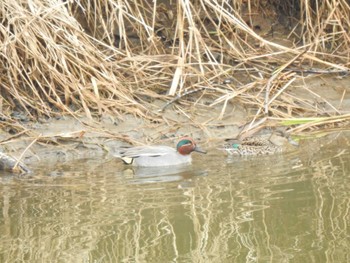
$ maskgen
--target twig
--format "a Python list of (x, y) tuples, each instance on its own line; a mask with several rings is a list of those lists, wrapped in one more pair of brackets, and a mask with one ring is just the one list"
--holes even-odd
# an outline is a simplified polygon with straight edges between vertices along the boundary
[[(29, 148), (39, 139), (41, 135), (40, 135), (32, 141), (25, 149), (21, 154), (14, 166), (13, 169), (14, 170), (16, 169), (24, 155)], [(21, 167), (22, 169), (22, 164)]]
[(348, 74), (346, 75), (350, 74), (350, 68), (349, 70), (345, 70), (329, 69), (327, 70), (314, 68), (306, 69), (287, 68), (286, 68), (281, 71), (288, 72), (292, 72), (304, 74)]
[(158, 112), (162, 112), (163, 111), (171, 104), (186, 96), (200, 91), (203, 90), (217, 91), (217, 89), (204, 86), (206, 87), (201, 87), (188, 91), (187, 91), (182, 94), (178, 95), (174, 98), (165, 104), (162, 108), (158, 110)]

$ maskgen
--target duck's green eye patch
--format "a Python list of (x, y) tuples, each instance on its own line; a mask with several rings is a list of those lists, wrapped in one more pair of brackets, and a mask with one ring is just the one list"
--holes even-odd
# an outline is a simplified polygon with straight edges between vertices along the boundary
[(193, 143), (189, 140), (185, 139), (186, 140), (181, 140), (177, 145), (177, 149), (184, 145), (192, 144)]
[(235, 143), (233, 143), (232, 146), (234, 149), (238, 149), (240, 145), (241, 144)]

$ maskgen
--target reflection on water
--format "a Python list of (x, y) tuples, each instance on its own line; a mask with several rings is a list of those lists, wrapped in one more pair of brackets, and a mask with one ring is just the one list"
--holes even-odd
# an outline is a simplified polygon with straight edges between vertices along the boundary
[[(350, 221), (350, 176), (350, 149), (346, 135), (338, 135), (329, 140), (306, 143), (294, 152), (279, 155), (256, 158), (228, 158), (215, 151), (206, 156), (195, 155), (194, 165), (177, 171), (166, 168), (162, 170), (131, 170), (114, 161), (87, 160), (72, 164), (63, 164), (58, 167), (44, 168), (29, 177), (0, 176), (0, 203), (1, 207), (0, 222), (0, 262), (201, 262), (348, 262), (350, 255), (350, 242), (348, 225)], [(331, 141), (328, 145), (321, 145)]]

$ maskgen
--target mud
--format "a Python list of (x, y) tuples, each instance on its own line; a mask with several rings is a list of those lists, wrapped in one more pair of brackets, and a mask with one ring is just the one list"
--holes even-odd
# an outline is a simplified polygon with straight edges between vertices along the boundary
[[(209, 99), (194, 103), (190, 103), (184, 98), (168, 106), (164, 111), (158, 112), (167, 102), (158, 100), (153, 103), (149, 119), (142, 119), (132, 115), (124, 115), (121, 119), (111, 115), (105, 115), (93, 120), (82, 117), (78, 119), (68, 116), (63, 116), (59, 118), (43, 119), (36, 122), (28, 121), (23, 115), (20, 122), (25, 131), (19, 134), (10, 130), (0, 130), (0, 151), (20, 160), (30, 168), (43, 163), (48, 165), (87, 157), (102, 158), (110, 156), (109, 151), (115, 147), (126, 145), (159, 144), (174, 145), (180, 136), (191, 136), (203, 147), (212, 148), (221, 147), (225, 139), (237, 137), (250, 124), (256, 113), (257, 108), (243, 107), (238, 101), (232, 100), (228, 102), (223, 113), (223, 105), (207, 106), (213, 102)], [(323, 75), (304, 78), (285, 91), (297, 97), (301, 97), (308, 100), (311, 108), (317, 108), (323, 117), (336, 114), (345, 114), (350, 112), (349, 76)], [(250, 132), (267, 133), (279, 128), (277, 123), (268, 119), (259, 128)]]

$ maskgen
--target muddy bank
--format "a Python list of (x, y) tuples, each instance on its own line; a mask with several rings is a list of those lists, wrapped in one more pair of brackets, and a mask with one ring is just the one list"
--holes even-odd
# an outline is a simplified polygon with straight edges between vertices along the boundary
[[(256, 114), (259, 109), (255, 107), (243, 107), (239, 100), (231, 99), (224, 105), (208, 98), (195, 102), (189, 97), (184, 97), (168, 106), (165, 110), (159, 111), (167, 102), (162, 100), (154, 100), (148, 114), (151, 118), (145, 119), (130, 115), (124, 115), (121, 119), (111, 115), (96, 117), (92, 120), (85, 117), (77, 118), (68, 115), (57, 118), (44, 119), (34, 122), (27, 119), (22, 115), (18, 122), (21, 127), (17, 130), (8, 126), (2, 129), (0, 135), (1, 144), (0, 151), (21, 160), (27, 166), (33, 168), (42, 163), (51, 164), (83, 158), (101, 158), (109, 155), (108, 150), (124, 145), (161, 144), (174, 145), (179, 137), (186, 136), (191, 136), (201, 145), (210, 148), (222, 145), (224, 139), (236, 137), (242, 135), (242, 131), (247, 132), (245, 136), (253, 135), (257, 133), (269, 133), (282, 127), (278, 121)], [(349, 78), (336, 75), (331, 76), (311, 76), (297, 83), (284, 92), (289, 93), (289, 98), (302, 98), (310, 103), (308, 104), (310, 115), (317, 111), (320, 116), (328, 116), (336, 114), (345, 114), (350, 112), (350, 93), (348, 92)], [(284, 130), (293, 131), (293, 126), (286, 126)], [(305, 117), (309, 117), (309, 113), (305, 111)], [(305, 131), (306, 135), (310, 131)]]

